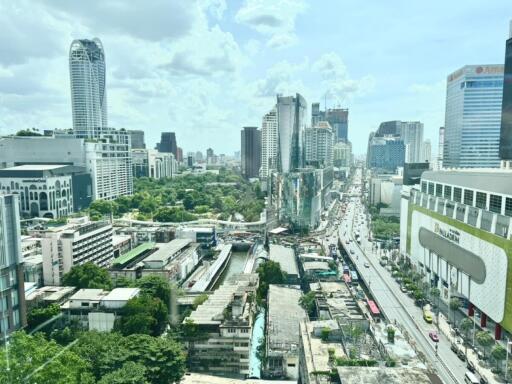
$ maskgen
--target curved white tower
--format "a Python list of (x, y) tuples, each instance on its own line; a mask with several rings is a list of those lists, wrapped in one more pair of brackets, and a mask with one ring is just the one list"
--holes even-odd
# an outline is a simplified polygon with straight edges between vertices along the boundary
[(72, 105), (73, 127), (75, 135), (82, 138), (93, 138), (98, 136), (102, 130), (107, 128), (107, 106), (105, 80), (105, 56), (102, 44), (98, 37), (91, 40), (82, 39), (73, 41), (70, 47), (69, 57), (70, 79)]

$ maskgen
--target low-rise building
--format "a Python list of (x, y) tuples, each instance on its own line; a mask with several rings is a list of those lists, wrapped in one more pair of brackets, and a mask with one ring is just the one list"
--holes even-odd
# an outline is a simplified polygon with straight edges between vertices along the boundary
[(329, 281), (338, 279), (337, 272), (330, 269), (328, 262), (322, 261), (306, 261), (302, 263), (302, 265), (304, 271), (304, 275), (307, 281)]
[(307, 319), (307, 315), (299, 303), (302, 292), (299, 287), (281, 286), (270, 284), (268, 294), (268, 306), (266, 326), (266, 351), (267, 363), (264, 369), (264, 376), (271, 378), (285, 378), (297, 380), (299, 376), (298, 370), (299, 362), (299, 323)]
[(336, 372), (341, 383), (346, 384), (358, 384), (362, 383), (369, 384), (401, 384), (405, 383), (426, 384), (436, 383), (439, 381), (432, 381), (428, 375), (425, 369), (406, 367), (336, 367)]
[(113, 257), (116, 258), (125, 253), (129, 251), (132, 247), (132, 237), (129, 235), (124, 235), (114, 234), (112, 239), (113, 243)]
[(211, 248), (215, 246), (217, 242), (216, 236), (216, 232), (215, 227), (187, 227), (181, 226), (176, 229), (176, 238), (181, 239), (190, 239), (192, 242), (200, 244), (202, 248)]
[(26, 164), (0, 169), (0, 190), (18, 194), (20, 198), (20, 211), (22, 215), (29, 217), (43, 217), (53, 219), (69, 215), (74, 212), (88, 207), (92, 200), (92, 180), (90, 174), (86, 173), (85, 168), (68, 165), (48, 164)]
[(70, 219), (67, 224), (59, 227), (49, 228), (41, 233), (41, 246), (43, 258), (43, 272), (45, 285), (61, 285), (63, 275), (68, 272), (75, 265), (80, 265), (91, 262), (101, 267), (108, 267), (113, 259), (112, 225), (105, 221), (92, 222), (86, 217), (80, 217), (82, 218)]
[(44, 287), (37, 288), (25, 293), (25, 298), (28, 311), (29, 310), (34, 307), (39, 306), (46, 306), (52, 304), (56, 304), (61, 305), (76, 291), (76, 287), (64, 286), (42, 286)]
[(280, 263), (281, 270), (287, 274), (287, 284), (300, 284), (300, 276), (298, 268), (294, 251), (292, 248), (280, 245), (274, 244), (270, 244), (269, 251), (269, 260)]
[(133, 173), (133, 177), (148, 177), (156, 179), (174, 177), (178, 168), (176, 160), (173, 153), (162, 152), (152, 149), (146, 149), (139, 148), (131, 150)]
[(69, 320), (78, 322), (83, 329), (93, 330), (109, 332), (113, 329), (116, 318), (119, 314), (119, 309), (123, 308), (129, 300), (138, 296), (140, 291), (140, 288), (116, 288), (109, 292), (101, 289), (81, 289), (71, 296), (68, 301), (60, 306)]
[(141, 244), (127, 252), (115, 258), (109, 270), (111, 277), (115, 280), (122, 277), (134, 280), (140, 278), (142, 275), (142, 270), (144, 265), (141, 261), (156, 250), (156, 243), (147, 242)]
[(257, 274), (241, 274), (233, 276), (210, 295), (208, 299), (202, 304), (185, 319), (184, 323), (192, 321), (197, 328), (197, 337), (187, 343), (188, 349), (189, 363), (192, 371), (204, 371), (214, 374), (219, 374), (235, 376), (244, 376), (249, 374), (249, 358), (251, 347), (251, 339), (253, 322), (254, 296), (258, 285), (259, 279)]

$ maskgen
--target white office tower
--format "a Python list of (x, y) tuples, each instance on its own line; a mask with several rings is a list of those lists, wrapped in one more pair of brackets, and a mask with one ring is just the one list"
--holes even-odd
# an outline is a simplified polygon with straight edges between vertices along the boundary
[(499, 153), (504, 71), (504, 64), (498, 65), (467, 65), (450, 74), (447, 79), (447, 91), (446, 100), (443, 168), (479, 168), (500, 167), (500, 157)]
[(260, 178), (267, 178), (269, 175), (271, 170), (275, 170), (277, 166), (277, 161), (278, 141), (277, 137), (278, 133), (277, 114), (276, 108), (273, 108), (270, 112), (264, 115), (262, 120), (261, 141), (261, 159)]
[(305, 128), (305, 158), (306, 164), (321, 168), (333, 165), (333, 144), (334, 138), (333, 131), (330, 125), (327, 121), (320, 121), (315, 127)]
[(24, 293), (23, 268), (21, 246), (19, 207), (18, 195), (0, 194), (0, 345), (8, 337), (9, 333), (24, 326), (26, 321)]
[(423, 155), (423, 131), (424, 127), (421, 122), (401, 122), (401, 136), (406, 147), (406, 152), (405, 163), (413, 163), (424, 162), (426, 159), (422, 159)]
[(105, 56), (102, 44), (98, 37), (91, 40), (81, 39), (72, 41), (69, 54), (69, 64), (72, 106), (73, 126), (74, 132), (77, 137), (84, 138), (95, 138), (99, 135), (101, 131), (107, 127), (107, 104), (105, 80)]

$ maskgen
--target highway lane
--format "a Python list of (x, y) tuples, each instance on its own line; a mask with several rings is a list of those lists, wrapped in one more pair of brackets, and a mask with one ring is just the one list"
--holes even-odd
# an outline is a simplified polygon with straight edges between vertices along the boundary
[[(361, 216), (363, 208), (357, 209), (355, 201), (348, 204), (347, 211), (338, 229), (338, 234), (353, 262), (356, 266), (362, 278), (366, 283), (381, 309), (389, 320), (401, 324), (408, 333), (415, 341), (416, 347), (426, 358), (429, 363), (445, 383), (462, 383), (466, 369), (464, 365), (450, 349), (450, 344), (444, 336), (440, 334), (440, 341), (438, 349), (438, 356), (436, 356), (435, 343), (431, 341), (428, 335), (429, 330), (435, 330), (435, 327), (423, 321), (421, 308), (415, 306), (413, 300), (399, 290), (398, 286), (387, 271), (379, 264), (376, 256), (364, 251), (355, 241), (353, 234), (354, 228), (354, 219)], [(361, 225), (360, 231), (361, 239), (367, 237), (368, 229)], [(361, 246), (368, 248), (368, 244), (364, 239)], [(350, 244), (346, 246), (346, 240), (350, 240)], [(364, 267), (367, 262), (369, 267)], [(353, 255), (350, 250), (354, 251)]]

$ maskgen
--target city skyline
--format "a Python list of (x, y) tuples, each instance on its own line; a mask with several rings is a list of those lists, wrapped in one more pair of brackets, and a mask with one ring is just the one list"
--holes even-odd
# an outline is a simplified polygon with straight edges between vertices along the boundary
[[(218, 153), (232, 153), (237, 149), (239, 129), (244, 126), (260, 126), (262, 115), (271, 109), (276, 93), (290, 94), (301, 93), (309, 103), (318, 102), (330, 108), (337, 106), (350, 109), (349, 138), (353, 143), (355, 153), (364, 153), (368, 132), (376, 129), (380, 122), (394, 119), (423, 121), (425, 125), (425, 138), (437, 143), (437, 130), (444, 123), (445, 76), (464, 65), (503, 62), (504, 54), (503, 39), (508, 36), (507, 1), (496, 2), (483, 10), (477, 2), (464, 3), (462, 12), (457, 4), (443, 4), (444, 12), (438, 12), (439, 3), (390, 9), (383, 4), (373, 3), (372, 11), (361, 13), (349, 3), (338, 9), (331, 1), (319, 6), (310, 2), (285, 2), (272, 7), (258, 1), (225, 3), (218, 1), (168, 5), (157, 2), (144, 6), (142, 15), (137, 4), (92, 3), (87, 8), (53, 3), (29, 4), (34, 20), (29, 23), (16, 21), (28, 3), (19, 3), (16, 8), (2, 2), (2, 24), (7, 26), (4, 43), (0, 42), (0, 86), (3, 101), (0, 134), (8, 134), (14, 129), (34, 127), (42, 129), (67, 128), (72, 126), (69, 79), (65, 74), (69, 44), (75, 39), (98, 37), (103, 41), (107, 59), (107, 93), (109, 97), (109, 122), (112, 127), (144, 130), (150, 147), (157, 142), (161, 131), (175, 131), (186, 150), (204, 149), (211, 145)], [(341, 12), (349, 16), (341, 27), (335, 20)], [(141, 16), (143, 21), (132, 29), (132, 21)], [(361, 25), (377, 25), (378, 28), (361, 29)], [(29, 117), (24, 112), (27, 105), (32, 111)], [(42, 40), (33, 42), (33, 34)], [(172, 23), (161, 13), (170, 15)]]

